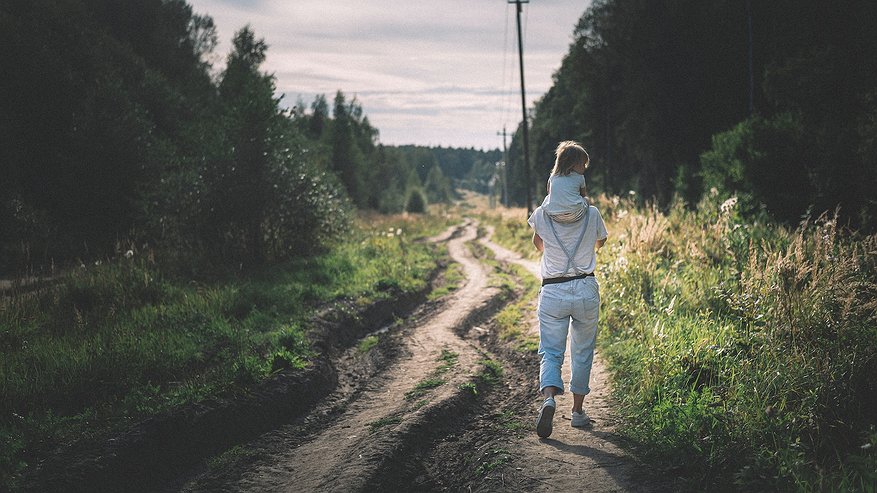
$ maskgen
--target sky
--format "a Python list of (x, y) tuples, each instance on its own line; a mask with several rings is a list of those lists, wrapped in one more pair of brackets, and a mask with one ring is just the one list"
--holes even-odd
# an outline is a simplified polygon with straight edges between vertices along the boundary
[[(355, 96), (372, 125), (380, 131), (379, 140), (385, 145), (420, 145), (488, 149), (503, 148), (502, 127), (512, 133), (522, 119), (515, 5), (503, 0), (380, 0), (188, 0), (196, 13), (213, 16), (220, 40), (216, 68), (221, 69), (235, 32), (247, 24), (270, 46), (262, 70), (275, 75), (278, 94), (284, 94), (283, 105), (292, 106), (302, 100), (308, 108), (316, 95), (325, 94), (330, 105), (338, 89), (349, 99)], [(524, 43), (525, 84), (528, 108), (551, 87), (552, 77), (570, 46), (575, 25), (591, 0), (534, 0), (524, 5), (521, 17)]]

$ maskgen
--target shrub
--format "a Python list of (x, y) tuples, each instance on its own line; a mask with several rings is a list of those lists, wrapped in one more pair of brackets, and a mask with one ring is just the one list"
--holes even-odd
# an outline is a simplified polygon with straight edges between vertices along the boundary
[(423, 191), (419, 188), (413, 188), (409, 191), (405, 210), (410, 213), (423, 213), (427, 212), (427, 200)]
[(817, 201), (818, 184), (810, 181), (816, 170), (815, 156), (819, 155), (805, 135), (803, 126), (794, 115), (786, 113), (769, 119), (754, 117), (739, 124), (729, 131), (714, 135), (712, 139), (712, 149), (701, 155), (704, 189), (716, 188), (723, 197), (738, 196), (746, 212), (756, 210), (761, 203), (780, 220), (796, 222), (809, 206)]

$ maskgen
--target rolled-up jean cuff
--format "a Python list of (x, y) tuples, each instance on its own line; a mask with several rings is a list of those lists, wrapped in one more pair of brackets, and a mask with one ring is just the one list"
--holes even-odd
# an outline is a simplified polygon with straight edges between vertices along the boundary
[(582, 388), (573, 388), (571, 385), (570, 389), (570, 393), (571, 392), (574, 394), (583, 395), (587, 395), (591, 392), (589, 388), (580, 389)]
[(554, 387), (558, 389), (555, 393), (555, 395), (562, 395), (565, 393), (563, 381), (558, 382), (542, 382), (540, 385), (540, 393), (543, 393), (544, 389), (548, 387)]

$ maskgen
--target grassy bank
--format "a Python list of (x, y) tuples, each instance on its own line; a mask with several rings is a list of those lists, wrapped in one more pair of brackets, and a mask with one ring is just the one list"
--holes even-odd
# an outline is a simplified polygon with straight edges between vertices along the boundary
[[(631, 201), (603, 197), (598, 203), (611, 235), (598, 264), (602, 295), (601, 346), (611, 365), (625, 431), (655, 463), (681, 478), (691, 489), (788, 490), (874, 490), (877, 476), (877, 236), (860, 237), (841, 231), (828, 215), (793, 230), (738, 216), (735, 201), (706, 198), (694, 212), (678, 204), (665, 211), (639, 207)], [(527, 226), (522, 220), (507, 222), (498, 240), (510, 247), (531, 253)]]
[(136, 255), (78, 268), (51, 289), (1, 299), (0, 324), (0, 442), (0, 487), (14, 485), (16, 477), (29, 465), (54, 447), (85, 435), (125, 426), (135, 420), (209, 396), (239, 392), (279, 370), (304, 367), (314, 354), (305, 335), (315, 309), (340, 300), (359, 306), (424, 288), (429, 272), (434, 269), (440, 256), (432, 245), (414, 240), (439, 232), (447, 223), (437, 218), (418, 219), (372, 216), (359, 220), (360, 226), (330, 252), (251, 272), (224, 273), (210, 281), (187, 280), (163, 269), (160, 256)]

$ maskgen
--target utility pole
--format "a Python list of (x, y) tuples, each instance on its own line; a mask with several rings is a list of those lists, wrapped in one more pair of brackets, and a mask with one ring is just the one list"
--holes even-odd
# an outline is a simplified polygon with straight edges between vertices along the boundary
[(751, 0), (747, 0), (746, 4), (748, 31), (748, 60), (749, 82), (749, 105), (748, 109), (750, 118), (754, 112), (754, 85), (753, 62), (753, 44), (752, 21), (752, 11)]
[(502, 172), (503, 194), (503, 205), (507, 208), (509, 204), (508, 198), (507, 183), (507, 177), (508, 155), (506, 140), (507, 134), (505, 124), (502, 131), (503, 132), (497, 132), (497, 135), (503, 135), (503, 157)]
[(532, 211), (531, 187), (529, 157), (528, 132), (528, 124), (525, 92), (523, 54), (521, 21), (522, 3), (529, 3), (529, 0), (508, 0), (508, 4), (515, 3), (517, 12), (517, 24), (519, 55), (520, 76), (521, 86), (521, 93), (523, 124), (523, 138), (524, 170), (526, 194), (527, 213), (528, 217)]

